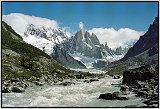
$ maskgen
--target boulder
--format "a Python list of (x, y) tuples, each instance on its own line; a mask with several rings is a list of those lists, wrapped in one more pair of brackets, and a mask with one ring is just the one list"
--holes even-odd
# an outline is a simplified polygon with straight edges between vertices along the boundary
[(98, 79), (90, 79), (90, 82), (99, 81)]
[(15, 87), (12, 87), (11, 91), (13, 92), (20, 93), (24, 92), (24, 89), (23, 88), (14, 86)]
[(117, 79), (119, 79), (120, 78), (119, 74), (117, 77), (116, 75), (112, 78)]
[(118, 97), (115, 99), (120, 100), (128, 100), (128, 98), (126, 97)]
[(84, 80), (83, 82), (86, 83), (90, 83), (92, 81), (88, 80)]
[(18, 86), (24, 88), (25, 89), (29, 86), (24, 82), (18, 82), (17, 84)]
[(139, 90), (136, 88), (130, 88), (130, 90), (134, 91), (132, 92), (137, 92)]
[(112, 93), (107, 93), (105, 94), (100, 94), (99, 99), (112, 100), (113, 100), (113, 96)]
[(35, 81), (31, 82), (38, 86), (43, 86), (43, 83), (38, 81)]
[(142, 91), (148, 91), (146, 92), (150, 91), (150, 88), (145, 87), (140, 90)]
[(15, 83), (19, 81), (18, 79), (12, 78), (10, 80), (11, 83), (15, 82)]
[(144, 82), (140, 81), (134, 80), (132, 85), (134, 85), (138, 88), (142, 88), (144, 86)]
[(145, 91), (138, 91), (137, 94), (137, 96), (143, 96), (147, 95), (147, 92)]
[[(133, 84), (135, 80), (142, 81), (144, 81), (152, 78), (153, 77), (153, 73), (147, 70), (145, 71), (144, 69), (143, 71), (136, 69), (131, 69), (133, 70), (124, 71), (123, 74), (123, 80), (122, 78), (123, 82), (121, 83), (126, 84)], [(139, 69), (141, 69), (140, 67)]]
[(69, 86), (72, 84), (76, 84), (68, 81), (65, 82), (63, 82), (58, 85)]
[(99, 99), (110, 100), (129, 100), (127, 99), (129, 98), (120, 96), (120, 93), (118, 92), (112, 92), (114, 93), (110, 93), (100, 94)]
[(113, 74), (108, 75), (112, 77), (113, 77)]
[(9, 88), (7, 87), (2, 87), (2, 93), (10, 93), (11, 92)]
[(125, 91), (129, 90), (129, 87), (125, 85), (123, 85), (122, 87), (121, 85), (120, 91)]

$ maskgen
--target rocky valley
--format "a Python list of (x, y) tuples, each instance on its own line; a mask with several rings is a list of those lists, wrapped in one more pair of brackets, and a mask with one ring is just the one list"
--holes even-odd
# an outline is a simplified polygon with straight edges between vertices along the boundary
[[(49, 23), (46, 25), (42, 25), (36, 22), (32, 22), (34, 17), (17, 13), (13, 13), (2, 17), (2, 57), (2, 91), (2, 107), (80, 107), (152, 107), (159, 107), (159, 53), (159, 47), (158, 43), (159, 33), (159, 17), (156, 17), (152, 24), (149, 27), (147, 31), (144, 35), (140, 36), (139, 40), (134, 41), (132, 40), (130, 45), (120, 46), (113, 49), (109, 46), (109, 42), (101, 43), (98, 35), (92, 33), (85, 29), (84, 24), (80, 22), (78, 31), (76, 30), (75, 34), (69, 35), (63, 28), (55, 27)], [(24, 28), (18, 29), (13, 24), (14, 20), (9, 19), (13, 17), (19, 18), (19, 24)], [(21, 23), (22, 20), (26, 23)]]

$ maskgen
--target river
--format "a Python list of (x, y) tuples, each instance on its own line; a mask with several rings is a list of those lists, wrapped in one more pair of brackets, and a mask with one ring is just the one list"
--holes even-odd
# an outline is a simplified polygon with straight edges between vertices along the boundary
[(24, 93), (2, 93), (2, 106), (5, 107), (123, 107), (129, 105), (137, 105), (142, 103), (141, 99), (137, 97), (136, 98), (134, 92), (129, 92), (128, 96), (130, 100), (108, 100), (96, 99), (98, 98), (100, 94), (105, 93), (117, 91), (119, 91), (120, 87), (115, 87), (115, 85), (110, 85), (112, 84), (116, 84), (121, 83), (122, 77), (119, 79), (114, 79), (109, 76), (104, 77), (106, 78), (99, 79), (99, 81), (97, 81), (89, 83), (85, 83), (83, 82), (84, 80), (83, 79), (79, 80), (72, 80), (77, 84), (73, 84), (69, 86), (55, 85), (36, 86), (27, 88)]

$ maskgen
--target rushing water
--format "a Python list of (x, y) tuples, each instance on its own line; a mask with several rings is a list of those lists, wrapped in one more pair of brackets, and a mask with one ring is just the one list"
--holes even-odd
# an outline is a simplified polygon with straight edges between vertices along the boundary
[(127, 105), (134, 105), (141, 104), (141, 102), (142, 102), (140, 98), (135, 97), (135, 95), (131, 92), (127, 95), (129, 98), (129, 100), (108, 100), (96, 99), (98, 98), (100, 94), (109, 92), (118, 91), (119, 91), (119, 87), (115, 87), (114, 85), (111, 85), (112, 83), (117, 84), (115, 83), (120, 83), (121, 79), (112, 79), (110, 76), (106, 77), (97, 81), (90, 83), (84, 83), (82, 82), (83, 80), (76, 81), (76, 83), (75, 85), (67, 86), (56, 85), (50, 86), (36, 86), (27, 88), (25, 92), (23, 93), (3, 93), (2, 96), (2, 106), (5, 107), (31, 107), (39, 107), (37, 106), (46, 107), (123, 107)]

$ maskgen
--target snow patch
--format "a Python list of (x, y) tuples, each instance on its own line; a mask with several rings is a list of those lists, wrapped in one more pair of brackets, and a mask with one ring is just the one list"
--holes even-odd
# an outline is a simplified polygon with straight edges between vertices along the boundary
[(92, 46), (85, 42), (84, 43), (85, 45), (91, 49), (92, 49)]
[(54, 42), (53, 44), (52, 41), (50, 41), (44, 38), (37, 38), (32, 35), (28, 35), (27, 37), (23, 37), (23, 40), (28, 43), (40, 49), (50, 55), (53, 51)]
[(87, 57), (80, 53), (77, 52), (73, 54), (70, 53), (70, 57), (71, 56), (75, 59), (80, 61), (85, 65), (87, 69), (92, 68), (93, 68), (93, 64), (92, 63), (96, 62), (94, 61), (98, 59), (95, 58)]

